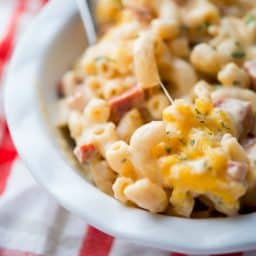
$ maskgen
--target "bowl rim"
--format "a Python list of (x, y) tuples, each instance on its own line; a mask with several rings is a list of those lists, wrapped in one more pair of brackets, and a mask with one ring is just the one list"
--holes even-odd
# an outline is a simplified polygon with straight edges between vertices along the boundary
[[(46, 127), (45, 122), (40, 106), (36, 80), (39, 75), (44, 56), (50, 42), (73, 16), (78, 14), (73, 0), (66, 0), (64, 6), (62, 0), (53, 0), (48, 4), (23, 36), (16, 49), (7, 73), (4, 89), (4, 104), (7, 120), (14, 143), (21, 157), (36, 180), (62, 205), (71, 212), (79, 216), (97, 228), (114, 236), (127, 239), (136, 243), (140, 243), (162, 249), (192, 254), (225, 253), (256, 249), (256, 237), (253, 232), (256, 224), (256, 213), (229, 218), (215, 219), (186, 219), (168, 216), (154, 215), (142, 210), (129, 208), (121, 204), (114, 199), (106, 195), (84, 180), (65, 160), (61, 151), (53, 143)], [(50, 21), (52, 29), (46, 29), (46, 25)], [(26, 90), (22, 89), (20, 84), (26, 84)], [(61, 7), (62, 15), (58, 15)]]

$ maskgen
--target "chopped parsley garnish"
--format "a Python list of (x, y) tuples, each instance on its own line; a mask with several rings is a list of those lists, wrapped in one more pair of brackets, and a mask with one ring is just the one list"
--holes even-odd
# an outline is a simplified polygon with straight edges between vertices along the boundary
[(199, 116), (201, 113), (196, 107), (195, 109), (196, 112)]
[(212, 24), (208, 21), (204, 21), (202, 24), (197, 27), (197, 29), (203, 31), (203, 30), (207, 30), (211, 25)]
[(235, 41), (235, 45), (239, 47), (240, 45), (241, 47), (241, 45), (240, 41)]
[(202, 124), (203, 124), (207, 121), (204, 120), (204, 115), (196, 108), (195, 107), (195, 111), (197, 115), (196, 114), (196, 119)]
[(207, 28), (205, 29), (209, 28), (210, 25), (211, 27), (211, 23), (208, 21), (206, 21), (203, 23), (203, 27)]
[(121, 163), (123, 163), (127, 162), (127, 159), (125, 158), (124, 157), (121, 161)]
[(235, 80), (231, 83), (235, 86), (237, 86), (241, 85), (241, 82), (239, 80)]
[(183, 138), (180, 138), (178, 139), (181, 144), (186, 145), (186, 143)]
[(195, 146), (195, 140), (193, 138), (190, 143), (192, 147), (194, 144)]
[(221, 124), (222, 128), (229, 130), (231, 129), (222, 121), (221, 120)]
[(231, 57), (232, 55), (232, 58), (236, 59), (240, 59), (245, 57), (245, 52), (240, 50), (239, 50), (232, 52)]
[(246, 16), (245, 19), (245, 23), (248, 25), (254, 23), (256, 21), (256, 17), (251, 14), (250, 14)]

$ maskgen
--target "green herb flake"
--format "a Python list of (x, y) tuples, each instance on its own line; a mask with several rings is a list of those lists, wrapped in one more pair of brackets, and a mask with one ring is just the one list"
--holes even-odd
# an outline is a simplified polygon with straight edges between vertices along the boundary
[(235, 45), (238, 47), (242, 46), (241, 45), (240, 41), (235, 41)]
[(221, 124), (222, 128), (229, 130), (231, 129), (222, 121), (221, 120)]
[(236, 59), (240, 59), (245, 57), (245, 52), (240, 50), (239, 50), (232, 52), (231, 57), (232, 55), (232, 58)]
[(201, 113), (196, 107), (195, 109), (196, 113), (199, 115), (201, 115)]
[(203, 23), (203, 27), (207, 28), (206, 29), (210, 27), (211, 25), (212, 24), (208, 21), (206, 21)]
[(126, 163), (127, 161), (126, 157), (125, 159), (124, 157), (121, 161), (121, 163)]
[(202, 31), (207, 30), (211, 25), (212, 24), (208, 21), (204, 21), (204, 22), (196, 28), (200, 31)]
[(254, 16), (251, 14), (250, 14), (246, 16), (245, 19), (245, 24), (249, 25), (255, 22), (256, 20), (255, 16)]
[(236, 86), (240, 86), (241, 84), (242, 83), (238, 80), (234, 80), (232, 83), (232, 85)]
[(181, 144), (186, 145), (186, 143), (183, 138), (180, 138), (178, 139)]
[(190, 143), (191, 146), (194, 146), (195, 144), (195, 140), (193, 138)]

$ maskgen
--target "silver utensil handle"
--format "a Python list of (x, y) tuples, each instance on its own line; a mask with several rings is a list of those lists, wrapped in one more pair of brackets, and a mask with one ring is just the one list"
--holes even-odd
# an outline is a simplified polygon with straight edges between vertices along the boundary
[(91, 45), (95, 44), (97, 39), (95, 24), (94, 24), (92, 15), (87, 0), (76, 0), (84, 26), (87, 36), (88, 44)]

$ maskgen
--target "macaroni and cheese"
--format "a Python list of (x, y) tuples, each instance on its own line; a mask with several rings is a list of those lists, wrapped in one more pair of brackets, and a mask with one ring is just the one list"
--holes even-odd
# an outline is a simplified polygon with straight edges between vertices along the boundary
[[(99, 0), (97, 11), (100, 34), (98, 42), (87, 49), (74, 67), (64, 75), (58, 88), (61, 119), (59, 126), (68, 127), (71, 136), (75, 143), (74, 154), (83, 167), (89, 164), (92, 178), (98, 188), (125, 204), (142, 208), (151, 212), (186, 217), (231, 216), (248, 211), (256, 207), (256, 47), (256, 1), (245, 0)], [(170, 102), (160, 88), (161, 82), (175, 101)]]

